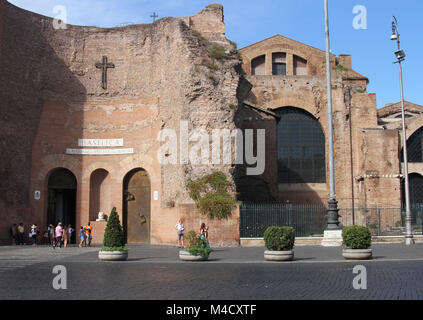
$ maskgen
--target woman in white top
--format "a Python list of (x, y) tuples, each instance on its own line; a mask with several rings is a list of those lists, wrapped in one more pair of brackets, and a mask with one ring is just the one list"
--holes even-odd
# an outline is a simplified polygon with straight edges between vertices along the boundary
[(181, 218), (176, 225), (175, 227), (177, 230), (178, 240), (179, 248), (184, 247), (184, 226)]

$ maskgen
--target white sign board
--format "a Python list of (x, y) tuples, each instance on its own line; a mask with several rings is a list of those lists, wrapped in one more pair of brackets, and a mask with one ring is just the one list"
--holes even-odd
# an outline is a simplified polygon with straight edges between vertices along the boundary
[(158, 191), (154, 191), (154, 192), (153, 196), (155, 201), (157, 201), (159, 199), (159, 195)]
[(121, 149), (72, 149), (68, 148), (67, 150), (66, 148), (66, 154), (73, 155), (118, 155), (131, 154), (135, 153), (133, 148)]
[(78, 146), (81, 147), (120, 147), (124, 146), (124, 140), (122, 139), (78, 139)]
[(34, 193), (34, 199), (36, 200), (40, 200), (40, 191), (38, 190), (37, 189)]

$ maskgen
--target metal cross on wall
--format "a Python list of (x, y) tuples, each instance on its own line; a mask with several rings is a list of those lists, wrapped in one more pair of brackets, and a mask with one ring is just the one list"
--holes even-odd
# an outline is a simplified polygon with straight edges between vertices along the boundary
[(154, 15), (149, 16), (153, 18), (153, 24), (155, 21), (155, 19), (159, 17), (154, 11), (153, 14)]
[(95, 63), (96, 68), (101, 69), (102, 69), (102, 87), (103, 89), (107, 89), (107, 69), (110, 68), (115, 68), (115, 65), (112, 63), (108, 63), (108, 59), (107, 56), (103, 56), (102, 59), (102, 63), (98, 63), (100, 62)]

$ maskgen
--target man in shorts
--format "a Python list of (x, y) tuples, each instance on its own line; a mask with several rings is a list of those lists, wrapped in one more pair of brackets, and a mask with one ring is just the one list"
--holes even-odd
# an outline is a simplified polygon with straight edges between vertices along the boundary
[(86, 240), (88, 240), (88, 246), (90, 246), (92, 239), (92, 235), (91, 235), (93, 227), (92, 229), (92, 225), (91, 227), (90, 222), (88, 222), (87, 226), (84, 227), (84, 228), (86, 235)]

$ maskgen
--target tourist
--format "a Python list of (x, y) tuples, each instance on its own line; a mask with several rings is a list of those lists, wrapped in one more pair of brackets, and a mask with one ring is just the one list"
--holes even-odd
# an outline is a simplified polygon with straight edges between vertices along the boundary
[(32, 244), (35, 245), (37, 245), (37, 227), (34, 223), (31, 227), (31, 232), (29, 234), (29, 238), (31, 238), (33, 242)]
[(207, 248), (211, 248), (210, 247), (208, 239), (208, 227), (206, 227), (205, 223), (202, 223), (200, 229), (200, 239), (201, 239), (206, 242), (205, 243), (207, 247)]
[(54, 233), (55, 235), (54, 229), (55, 229), (53, 225), (51, 224), (49, 224), (48, 229), (47, 228), (49, 235), (48, 240), (48, 244), (51, 245), (53, 244), (54, 238)]
[(57, 227), (55, 229), (55, 241), (53, 245), (53, 249), (54, 248), (58, 245), (59, 245), (61, 249), (63, 243), (62, 241), (63, 231), (62, 224), (63, 223), (59, 222)]
[(67, 243), (71, 243), (71, 238), (74, 231), (74, 229), (72, 228), (70, 224), (68, 226), (68, 232), (66, 234), (67, 239)]
[(86, 240), (88, 240), (88, 246), (92, 245), (91, 244), (92, 238), (92, 229), (93, 229), (91, 225), (90, 226), (90, 222), (89, 221), (86, 227), (85, 225)]
[(19, 243), (20, 245), (24, 245), (24, 231), (25, 233), (24, 227), (22, 222), (21, 222), (18, 227), (18, 233)]
[(83, 226), (81, 226), (80, 233), (80, 242), (79, 247), (83, 246), (82, 245), (83, 243), (85, 248), (86, 246), (86, 236), (85, 231)]
[(10, 234), (12, 238), (12, 245), (16, 245), (17, 243), (17, 226), (18, 225), (14, 224), (13, 225), (10, 229)]
[(68, 227), (66, 224), (63, 228), (62, 239), (64, 246), (65, 249), (67, 247), (68, 239), (67, 235), (68, 231)]
[(177, 230), (178, 240), (179, 248), (184, 247), (184, 226), (181, 218), (176, 225), (175, 227)]

